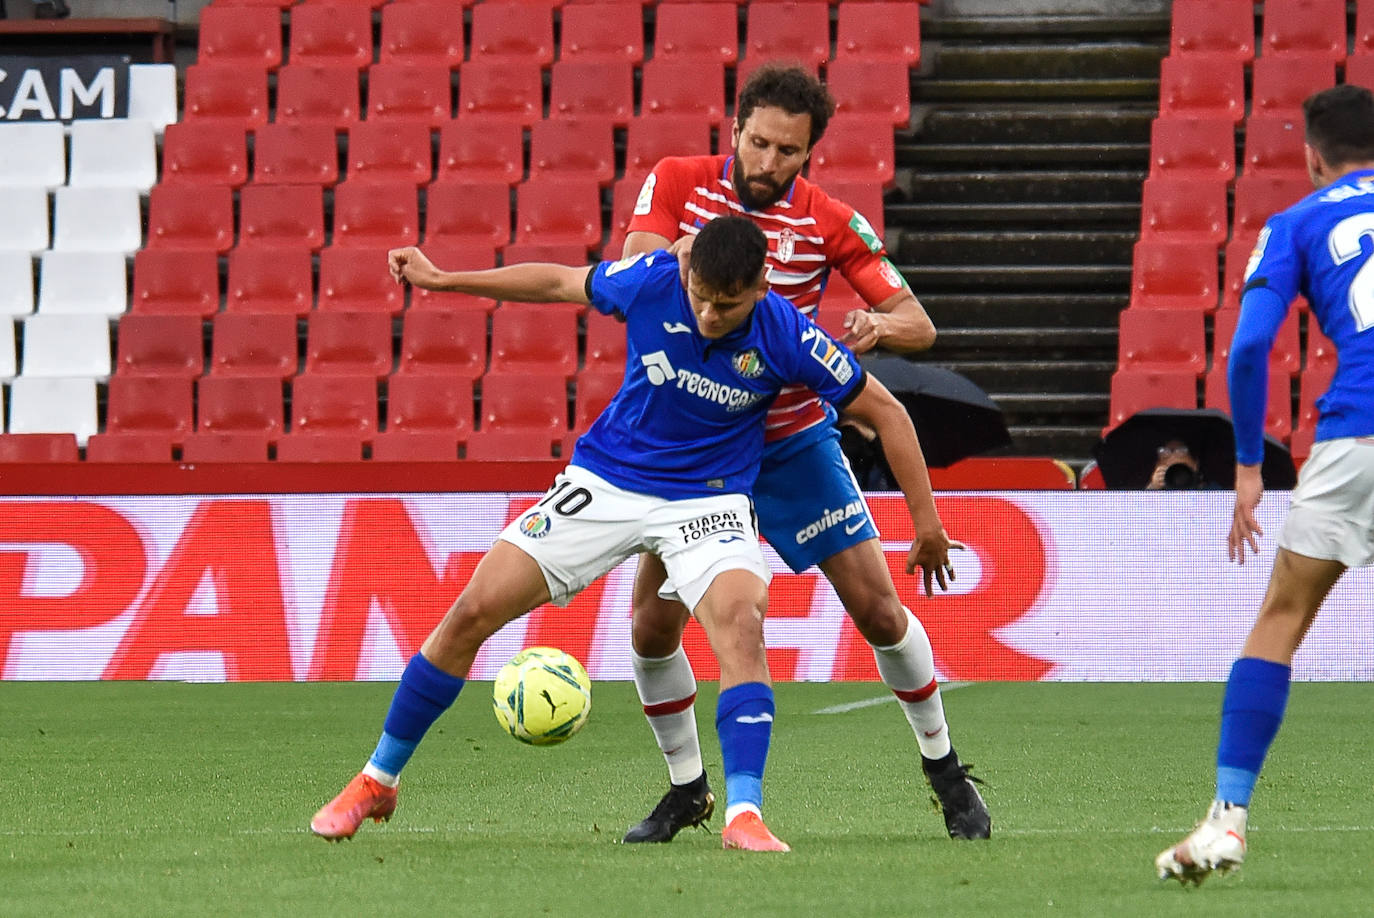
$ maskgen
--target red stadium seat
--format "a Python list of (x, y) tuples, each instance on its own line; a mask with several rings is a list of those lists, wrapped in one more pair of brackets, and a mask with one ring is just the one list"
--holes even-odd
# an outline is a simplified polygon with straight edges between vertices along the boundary
[(733, 66), (737, 63), (739, 46), (738, 13), (733, 4), (717, 2), (664, 3), (656, 8), (656, 36), (654, 48), (655, 59), (679, 58), (717, 62), (725, 66)]
[[(1361, 49), (1361, 53), (1353, 54), (1346, 60), (1345, 83), (1360, 86), (1370, 89), (1374, 89), (1374, 49), (1367, 50)], [(1362, 9), (1365, 4), (1361, 4)]]
[(357, 71), (351, 67), (287, 64), (280, 69), (277, 78), (277, 98), (276, 121), (280, 123), (313, 123), (326, 124), (338, 130), (346, 128), (361, 117), (359, 81)]
[(426, 191), (425, 241), (448, 246), (475, 246), (499, 250), (509, 242), (511, 237), (511, 189), (505, 182), (487, 182), (477, 183), (446, 181), (432, 184)]
[(836, 61), (849, 58), (871, 61), (896, 61), (915, 69), (920, 63), (920, 34), (919, 5), (915, 2), (897, 2), (855, 3), (839, 4), (837, 10)]
[(1222, 309), (1238, 309), (1241, 293), (1244, 285), (1243, 276), (1256, 245), (1256, 233), (1247, 234), (1238, 233), (1226, 244), (1223, 253)]
[(275, 248), (304, 247), (317, 252), (325, 243), (323, 194), (320, 185), (269, 185), (249, 184), (240, 191), (240, 246), (245, 247), (268, 247)]
[(1244, 175), (1271, 174), (1286, 174), (1306, 178), (1304, 127), (1301, 120), (1278, 117), (1257, 116), (1247, 120), (1245, 127), (1243, 169)]
[(644, 60), (644, 33), (640, 0), (633, 2), (601, 2), (583, 5), (568, 5), (561, 10), (560, 61), (622, 62), (635, 65)]
[(208, 316), (218, 311), (220, 303), (218, 257), (214, 249), (145, 249), (137, 252), (134, 259), (132, 292), (130, 311), (137, 314)]
[(465, 57), (463, 13), (465, 4), (445, 2), (417, 2), (413, 3), (389, 3), (382, 8), (379, 56), (382, 63), (396, 62), (431, 65), (437, 64), (456, 71)]
[(86, 460), (90, 462), (167, 462), (173, 458), (173, 446), (170, 438), (163, 434), (152, 432), (124, 433), (111, 433), (92, 434), (87, 443)]
[(1274, 116), (1302, 120), (1301, 107), (1304, 100), (1314, 93), (1335, 85), (1335, 64), (1327, 58), (1305, 54), (1290, 54), (1257, 58), (1253, 65), (1251, 103), (1251, 115)]
[[(455, 246), (439, 243), (426, 242), (424, 248), (426, 253), (436, 265), (446, 270), (479, 270), (494, 267), (496, 263), (496, 250), (490, 245), (467, 245)], [(410, 309), (414, 311), (440, 310), (445, 311), (477, 311), (485, 315), (492, 311), (496, 304), (492, 299), (453, 292), (434, 292), (412, 287)]]
[(214, 184), (239, 187), (248, 179), (246, 137), (245, 130), (238, 124), (211, 122), (186, 122), (169, 124), (165, 130), (162, 163), (162, 182), (167, 183)]
[(1225, 184), (1214, 180), (1151, 177), (1143, 182), (1141, 238), (1217, 246), (1227, 237), (1227, 190)]
[(555, 437), (541, 430), (510, 429), (479, 430), (468, 436), (464, 450), (465, 459), (472, 461), (548, 461), (555, 457), (555, 445), (562, 442), (562, 437)]
[(720, 121), (726, 113), (724, 66), (716, 62), (677, 58), (655, 58), (642, 65), (642, 82), (641, 115), (677, 114), (702, 117), (713, 123)]
[(490, 338), (491, 348), (490, 367), (492, 373), (560, 375), (569, 380), (578, 370), (577, 315), (574, 310), (561, 308), (548, 304), (529, 304), (507, 303), (493, 313)]
[(541, 121), (534, 125), (531, 134), (530, 179), (546, 177), (568, 179), (591, 180), (603, 187), (609, 186), (616, 174), (615, 153), (611, 126), (605, 122), (575, 119)]
[[(1359, 0), (1356, 4), (1353, 38), (1353, 51), (1347, 61), (1348, 65), (1355, 57), (1366, 55), (1374, 51), (1374, 4), (1367, 0)], [(1347, 72), (1347, 82), (1354, 82), (1350, 78)]]
[(490, 118), (500, 118), (528, 128), (543, 117), (543, 100), (542, 77), (540, 68), (532, 61), (501, 63), (473, 60), (464, 65), (459, 85), (458, 118), (480, 115)]
[(906, 128), (910, 123), (910, 70), (905, 63), (892, 60), (871, 60), (855, 57), (845, 57), (831, 62), (826, 68), (826, 83), (836, 102), (836, 115), (855, 115), (885, 118), (895, 128)]
[(577, 242), (566, 242), (548, 243), (531, 240), (514, 242), (504, 248), (502, 260), (503, 264), (538, 262), (577, 266), (588, 263), (586, 248)]
[(292, 434), (331, 434), (346, 433), (367, 439), (378, 430), (378, 402), (376, 378), (370, 375), (319, 375), (307, 373), (295, 378), (292, 384)]
[[(212, 375), (200, 379), (197, 384), (198, 433), (256, 434), (273, 441), (284, 430), (284, 414), (281, 379), (276, 376), (238, 377)], [(183, 460), (188, 459), (187, 451), (192, 449), (192, 437), (183, 445)]]
[(190, 314), (182, 315), (132, 314), (121, 318), (117, 328), (116, 376), (158, 376), (190, 378), (200, 375), (204, 367), (204, 346), (201, 316)]
[(1329, 388), (1333, 378), (1336, 365), (1333, 361), (1326, 364), (1314, 366), (1310, 365), (1302, 374), (1299, 389), (1299, 409), (1295, 426), (1309, 430), (1314, 428), (1320, 414), (1315, 403)]
[(516, 242), (535, 242), (541, 244), (579, 244), (586, 250), (600, 244), (602, 235), (600, 197), (596, 182), (533, 177), (517, 189), (517, 212), (515, 238)]
[(1211, 55), (1182, 55), (1169, 56), (1161, 62), (1160, 79), (1160, 116), (1206, 118), (1223, 118), (1234, 123), (1241, 121), (1246, 114), (1244, 68), (1240, 60), (1230, 60)]
[(0, 433), (0, 463), (9, 462), (39, 463), (79, 461), (80, 457), (76, 436), (71, 433)]
[[(1270, 354), (1270, 372), (1291, 376), (1299, 372), (1302, 354), (1299, 338), (1299, 310), (1291, 308), (1280, 327)], [(1213, 337), (1213, 364), (1225, 364), (1229, 361), (1231, 343), (1239, 316), (1239, 310), (1220, 310), (1215, 314)]]
[(1245, 238), (1256, 238), (1264, 224), (1269, 217), (1295, 203), (1312, 192), (1311, 180), (1305, 174), (1299, 175), (1278, 174), (1240, 175), (1235, 184), (1235, 209), (1233, 228), (1235, 236)]
[(881, 184), (875, 181), (851, 181), (831, 180), (824, 183), (823, 190), (832, 197), (850, 206), (869, 222), (876, 236), (883, 238), (885, 231), (885, 221), (883, 191)]
[(184, 120), (221, 119), (250, 128), (266, 123), (268, 119), (268, 84), (266, 70), (259, 67), (196, 64), (186, 67), (183, 114)]
[(270, 439), (267, 434), (255, 432), (217, 432), (199, 432), (188, 435), (183, 443), (181, 461), (187, 463), (246, 462), (264, 462), (268, 460)]
[(202, 249), (223, 253), (232, 248), (234, 241), (233, 201), (231, 189), (226, 186), (211, 186), (162, 184), (152, 188), (149, 197), (147, 246), (151, 249)]
[(635, 204), (644, 184), (644, 174), (628, 176), (615, 182), (612, 191), (612, 202), (609, 237), (600, 255), (601, 260), (618, 260), (621, 256)]
[(1151, 125), (1150, 162), (1150, 176), (1198, 178), (1229, 182), (1235, 177), (1235, 126), (1228, 118), (1158, 117)]
[(1160, 371), (1136, 369), (1118, 369), (1111, 379), (1109, 421), (1104, 431), (1112, 429), (1139, 411), (1150, 408), (1172, 408), (1197, 409), (1197, 375), (1190, 370), (1178, 371)]
[(568, 410), (567, 379), (561, 375), (545, 374), (488, 372), (481, 380), (481, 416), (480, 427), (481, 431), (510, 430), (536, 431), (548, 437), (550, 444), (568, 433)]
[(589, 369), (579, 373), (576, 379), (576, 392), (573, 431), (577, 434), (584, 433), (601, 414), (620, 389), (624, 375), (622, 369), (594, 371)]
[(382, 120), (387, 123), (404, 120), (415, 121), (436, 129), (451, 120), (454, 114), (453, 103), (452, 76), (446, 66), (402, 63), (376, 64), (369, 72), (368, 81), (367, 120)]
[(387, 431), (374, 435), (372, 446), (372, 461), (377, 462), (452, 462), (459, 457), (460, 438), (450, 434), (430, 432)]
[(306, 341), (305, 372), (315, 376), (356, 376), (369, 375), (377, 379), (387, 376), (393, 370), (391, 318), (382, 313), (317, 312), (310, 317)]
[(473, 379), (466, 377), (439, 375), (419, 375), (395, 374), (389, 378), (387, 388), (387, 430), (392, 432), (429, 433), (442, 433), (451, 435), (456, 439), (464, 437), (474, 429)]
[(661, 115), (641, 117), (631, 122), (627, 131), (625, 177), (638, 185), (660, 160), (667, 156), (688, 156), (709, 155), (711, 121), (699, 116)]
[(279, 438), (276, 448), (276, 459), (280, 462), (354, 462), (362, 459), (363, 441), (358, 435), (344, 432), (293, 432)]
[(584, 372), (602, 373), (613, 372), (623, 374), (627, 351), (626, 329), (624, 322), (593, 310), (588, 312), (586, 320), (586, 351)]
[(388, 270), (386, 249), (369, 250), (331, 246), (321, 251), (319, 266), (319, 291), (318, 310), (326, 312), (377, 312), (392, 316), (398, 315), (404, 308), (404, 289), (391, 278)]
[(433, 174), (431, 132), (428, 126), (421, 123), (377, 121), (366, 121), (351, 126), (348, 135), (348, 155), (347, 178), (349, 182), (406, 182), (416, 185), (428, 184)]
[(1216, 310), (1218, 303), (1218, 274), (1217, 253), (1213, 247), (1159, 239), (1138, 241), (1133, 250), (1132, 287), (1130, 304), (1131, 310), (1196, 310), (1199, 314)]
[(192, 380), (185, 376), (138, 376), (116, 375), (109, 380), (105, 431), (112, 433), (160, 433), (176, 444), (194, 428), (193, 415)]
[(314, 301), (311, 251), (303, 246), (298, 245), (278, 248), (239, 248), (230, 254), (228, 268), (228, 287), (225, 311), (233, 313), (273, 313), (291, 317), (304, 316), (311, 311)]
[(477, 310), (427, 311), (412, 311), (405, 313), (397, 373), (402, 375), (439, 376), (450, 378), (476, 379), (486, 371), (488, 335), (486, 313)]
[(337, 246), (377, 249), (417, 244), (420, 237), (417, 193), (414, 186), (408, 183), (388, 182), (364, 183), (349, 181), (335, 187), (334, 208), (333, 244)]
[[(1292, 431), (1292, 390), (1291, 379), (1287, 374), (1270, 372), (1269, 377), (1265, 424), (1265, 433), (1286, 443)], [(1226, 364), (1215, 364), (1206, 376), (1204, 407), (1230, 412)]]
[(1305, 367), (1304, 372), (1315, 369), (1322, 370), (1329, 368), (1334, 368), (1337, 362), (1337, 357), (1334, 345), (1321, 330), (1313, 316), (1309, 316), (1307, 327), (1307, 337)]
[(499, 181), (509, 186), (517, 184), (523, 179), (524, 167), (523, 139), (521, 125), (501, 118), (490, 119), (480, 115), (465, 115), (444, 125), (440, 131), (437, 181), (480, 182)]
[(829, 7), (823, 0), (794, 0), (796, 2), (752, 3), (747, 6), (745, 60), (787, 59), (815, 67), (825, 63), (830, 58), (829, 24)]
[(471, 11), (470, 60), (502, 64), (531, 62), (547, 68), (554, 60), (553, 18), (549, 7), (532, 3), (514, 3), (489, 0), (473, 7)]
[(608, 122), (616, 126), (624, 126), (632, 123), (635, 118), (633, 65), (623, 62), (592, 62), (581, 60), (562, 60), (553, 65), (551, 76), (550, 116), (557, 118), (575, 118)]
[(339, 166), (335, 127), (331, 124), (309, 122), (305, 123), (277, 123), (261, 126), (254, 133), (254, 182), (266, 184), (316, 184), (331, 188), (339, 179)]
[(298, 343), (296, 319), (291, 315), (259, 313), (225, 313), (217, 318), (213, 326), (210, 374), (215, 377), (241, 377), (285, 379), (295, 374), (298, 367)]
[(1119, 314), (1118, 368), (1123, 369), (1140, 369), (1160, 371), (1184, 370), (1200, 376), (1207, 367), (1207, 352), (1203, 313), (1196, 310), (1128, 309)]
[(1075, 482), (1073, 470), (1062, 461), (1048, 457), (973, 457), (956, 462), (948, 467), (930, 469), (931, 485), (937, 490), (1074, 490)]
[(1345, 61), (1347, 43), (1346, 0), (1266, 0), (1263, 7), (1262, 34), (1262, 55), (1267, 56), (1289, 54), (1313, 55), (1335, 62)]
[(1172, 5), (1170, 55), (1207, 55), (1227, 58), (1237, 62), (1249, 62), (1255, 55), (1255, 10), (1253, 0), (1174, 0)]
[(292, 64), (311, 64), (321, 66), (345, 66), (360, 70), (367, 68), (373, 61), (372, 17), (370, 10), (364, 5), (356, 3), (342, 4), (308, 4), (292, 8), (290, 15), (289, 55)]
[(197, 61), (203, 63), (254, 66), (269, 70), (277, 68), (282, 62), (282, 22), (279, 10), (266, 7), (237, 7), (216, 3), (202, 9), (198, 24)]
[(868, 116), (836, 114), (831, 120), (825, 136), (813, 148), (808, 175), (811, 180), (823, 185), (835, 181), (876, 181), (889, 188), (895, 182), (895, 142), (891, 124), (885, 119)]

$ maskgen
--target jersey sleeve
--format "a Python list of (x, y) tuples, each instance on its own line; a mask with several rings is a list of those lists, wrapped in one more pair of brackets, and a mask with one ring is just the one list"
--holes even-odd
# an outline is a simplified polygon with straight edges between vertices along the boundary
[(668, 157), (659, 161), (644, 182), (634, 205), (627, 233), (638, 232), (653, 233), (674, 241), (681, 235), (680, 226), (690, 181), (683, 162), (677, 157)]
[[(639, 253), (614, 262), (602, 262), (588, 274), (587, 292), (590, 305), (600, 313), (623, 318), (632, 311), (636, 303), (643, 301), (646, 297), (665, 292), (665, 279), (676, 282), (678, 271), (676, 259), (663, 250), (648, 254)], [(671, 274), (664, 266), (671, 261)]]
[(904, 278), (888, 258), (883, 242), (865, 217), (849, 205), (827, 196), (818, 195), (816, 209), (824, 223), (829, 262), (869, 306), (873, 306), (908, 288)]
[(863, 388), (866, 373), (853, 353), (789, 304), (777, 313), (786, 320), (782, 322), (788, 345), (781, 367), (784, 385), (803, 384), (837, 407), (842, 408), (855, 398)]

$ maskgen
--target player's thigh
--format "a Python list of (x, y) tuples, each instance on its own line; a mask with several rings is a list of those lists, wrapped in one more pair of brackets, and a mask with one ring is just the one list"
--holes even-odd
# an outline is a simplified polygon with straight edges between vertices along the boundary
[(876, 539), (878, 535), (862, 493), (839, 446), (838, 436), (828, 436), (800, 448), (770, 453), (767, 457), (753, 493), (761, 532), (789, 567), (799, 573), (868, 539)]
[(1279, 547), (1260, 612), (1245, 642), (1242, 654), (1288, 665), (1313, 623), (1326, 596), (1347, 568), (1339, 561), (1307, 557)]
[(644, 546), (644, 518), (657, 499), (619, 489), (579, 467), (571, 466), (560, 475), (546, 496), (505, 528), (497, 539), (510, 543), (535, 559), (546, 581), (551, 603), (566, 605), (576, 594)]
[(1309, 558), (1338, 561), (1348, 567), (1364, 566), (1374, 562), (1374, 438), (1343, 438), (1316, 443), (1303, 468), (1278, 540), (1280, 547)]
[(537, 561), (513, 543), (498, 540), (479, 562), (463, 591), (427, 641), (426, 652), (432, 659), (457, 649), (475, 650), (478, 645), (505, 624), (549, 600), (550, 596), (545, 577)]
[(772, 577), (758, 541), (757, 525), (749, 498), (739, 494), (726, 494), (713, 497), (679, 501), (663, 501), (646, 520), (646, 536), (650, 547), (664, 562), (668, 576), (661, 589), (662, 596), (679, 600), (694, 611), (713, 579), (724, 571), (739, 570), (751, 572), (766, 585)]

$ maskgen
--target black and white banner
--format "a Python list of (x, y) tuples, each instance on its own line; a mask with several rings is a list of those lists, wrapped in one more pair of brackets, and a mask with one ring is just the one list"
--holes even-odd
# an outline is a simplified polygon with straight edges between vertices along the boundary
[(85, 55), (70, 57), (0, 55), (0, 123), (7, 122), (126, 118), (128, 111), (130, 57), (126, 55)]

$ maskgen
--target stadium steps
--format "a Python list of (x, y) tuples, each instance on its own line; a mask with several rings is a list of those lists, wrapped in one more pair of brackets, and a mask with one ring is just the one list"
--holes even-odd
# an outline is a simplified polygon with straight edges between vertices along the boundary
[(1147, 171), (1150, 124), (1157, 108), (1159, 60), (1168, 52), (1168, 16), (1075, 16), (948, 18), (927, 9), (923, 23), (923, 64), (912, 82), (913, 127), (896, 135), (896, 189), (889, 192), (884, 213), (890, 252), (940, 329), (929, 360), (962, 373), (980, 385), (1003, 407), (1013, 438), (1010, 454), (1055, 456), (1079, 466), (1086, 462), (1107, 418), (1110, 377), (1116, 366), (1118, 312), (1129, 302), (1132, 246), (1138, 234), (1141, 184)]

